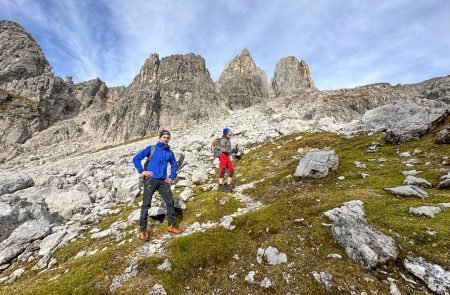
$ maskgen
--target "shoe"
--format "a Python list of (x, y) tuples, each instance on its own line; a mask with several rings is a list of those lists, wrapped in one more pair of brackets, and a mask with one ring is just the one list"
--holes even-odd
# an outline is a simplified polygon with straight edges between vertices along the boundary
[(172, 225), (170, 225), (167, 227), (167, 231), (168, 231), (175, 234), (179, 234), (183, 231), (182, 230)]
[(230, 184), (226, 184), (224, 190), (225, 191), (230, 193), (233, 192), (233, 186)]
[(218, 186), (217, 191), (222, 192), (226, 191), (225, 190), (225, 185), (223, 184), (218, 184)]
[(139, 235), (139, 239), (142, 241), (147, 242), (149, 241), (149, 234), (148, 230), (142, 230), (144, 231), (140, 231)]

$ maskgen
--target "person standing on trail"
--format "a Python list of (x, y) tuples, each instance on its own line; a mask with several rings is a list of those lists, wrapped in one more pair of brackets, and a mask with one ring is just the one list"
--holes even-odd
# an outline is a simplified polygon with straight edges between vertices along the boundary
[[(220, 159), (218, 178), (219, 190), (230, 191), (232, 190), (232, 185), (231, 187), (232, 179), (234, 174), (234, 170), (233, 165), (230, 159), (232, 153), (231, 142), (230, 138), (232, 137), (233, 133), (229, 128), (223, 128), (223, 136), (219, 139), (218, 146), (220, 154), (219, 155), (219, 161)], [(226, 172), (228, 176), (226, 185), (223, 185), (225, 174)]]
[[(149, 233), (147, 227), (148, 210), (151, 206), (152, 196), (157, 189), (166, 204), (167, 211), (168, 225), (167, 230), (172, 233), (178, 234), (182, 231), (175, 226), (175, 214), (174, 201), (170, 185), (177, 174), (178, 166), (175, 157), (168, 144), (171, 136), (170, 132), (166, 130), (162, 130), (159, 135), (159, 142), (154, 145), (149, 146), (135, 155), (133, 159), (133, 163), (140, 174), (144, 176), (144, 194), (139, 224), (140, 224), (140, 231), (139, 238), (144, 241), (149, 241)], [(170, 162), (171, 169), (170, 174), (167, 178), (167, 167)], [(147, 163), (142, 168), (141, 161), (147, 157)]]

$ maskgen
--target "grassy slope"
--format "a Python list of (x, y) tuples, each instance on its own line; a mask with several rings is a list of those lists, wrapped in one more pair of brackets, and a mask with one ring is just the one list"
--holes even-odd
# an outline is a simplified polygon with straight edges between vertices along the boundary
[[(325, 292), (311, 276), (311, 271), (326, 271), (332, 274), (336, 288), (331, 292), (348, 293), (352, 291), (379, 294), (389, 293), (389, 285), (383, 281), (387, 277), (381, 273), (366, 271), (350, 260), (339, 246), (332, 240), (330, 229), (322, 224), (330, 222), (322, 215), (325, 211), (339, 206), (345, 201), (358, 199), (363, 201), (369, 223), (394, 238), (399, 246), (401, 258), (411, 251), (443, 266), (450, 266), (450, 210), (446, 209), (433, 219), (415, 217), (408, 213), (409, 207), (450, 201), (449, 191), (428, 189), (429, 198), (425, 200), (397, 198), (382, 190), (387, 186), (401, 185), (404, 178), (400, 171), (412, 169), (423, 170), (424, 174), (419, 175), (436, 185), (439, 177), (445, 173), (438, 168), (449, 168), (442, 165), (442, 157), (450, 155), (450, 146), (433, 144), (431, 136), (399, 146), (382, 145), (378, 152), (371, 154), (364, 151), (372, 141), (383, 142), (380, 135), (356, 137), (348, 142), (336, 134), (324, 133), (288, 135), (257, 148), (245, 156), (238, 166), (236, 184), (242, 184), (257, 180), (262, 181), (253, 188), (247, 190), (246, 194), (265, 203), (264, 208), (246, 214), (235, 219), (236, 230), (230, 231), (221, 228), (171, 240), (166, 256), (146, 258), (139, 262), (139, 273), (115, 293), (120, 294), (140, 294), (156, 283), (162, 283), (170, 294), (197, 293), (237, 294), (250, 293), (286, 294), (290, 292), (304, 294), (320, 294)], [(58, 260), (58, 266), (42, 275), (28, 270), (17, 282), (0, 290), (0, 294), (105, 294), (113, 276), (122, 272), (128, 264), (128, 258), (141, 243), (135, 239), (119, 247), (114, 239), (107, 238), (99, 241), (80, 239), (59, 250), (55, 255)], [(230, 196), (231, 201), (224, 206), (217, 204), (226, 194), (215, 192), (205, 192), (199, 187), (179, 223), (182, 227), (197, 221), (218, 220), (223, 216), (235, 211), (241, 204)], [(337, 152), (340, 163), (339, 168), (326, 178), (319, 180), (299, 179), (293, 176), (300, 154), (305, 147), (330, 148)], [(274, 266), (260, 265), (255, 261), (258, 247), (274, 246), (288, 255), (288, 264)], [(246, 283), (244, 278), (251, 269), (257, 271), (255, 279), (260, 281), (267, 276), (275, 284), (275, 288), (265, 289)], [(398, 157), (396, 151), (412, 151), (416, 147), (424, 152), (416, 156), (421, 162), (411, 168), (401, 163), (406, 159)], [(95, 255), (75, 260), (71, 259), (78, 251), (97, 248), (101, 251), (106, 245), (106, 250)], [(172, 272), (162, 272), (155, 267), (168, 257), (172, 264)], [(393, 277), (401, 280), (398, 284), (402, 291), (407, 291), (398, 274), (398, 268), (392, 263), (387, 266)], [(98, 227), (105, 228), (114, 221), (130, 213), (130, 209), (119, 216), (103, 221)], [(357, 169), (353, 163), (356, 159), (367, 165), (367, 169)], [(340, 260), (334, 260), (326, 257), (332, 253), (340, 253), (344, 258)], [(159, 224), (153, 234), (159, 236), (164, 234), (164, 226)], [(359, 177), (360, 172), (371, 174), (366, 180)], [(435, 237), (426, 233), (427, 228), (436, 231)], [(384, 157), (387, 162), (368, 161)], [(51, 282), (46, 281), (58, 274), (62, 275)], [(344, 181), (336, 181), (339, 175), (346, 176)], [(228, 277), (236, 272), (236, 280)], [(423, 164), (428, 161), (433, 163), (427, 167)], [(303, 222), (294, 222), (300, 218), (304, 218)], [(135, 238), (131, 232), (127, 238)], [(232, 258), (236, 253), (240, 259)]]

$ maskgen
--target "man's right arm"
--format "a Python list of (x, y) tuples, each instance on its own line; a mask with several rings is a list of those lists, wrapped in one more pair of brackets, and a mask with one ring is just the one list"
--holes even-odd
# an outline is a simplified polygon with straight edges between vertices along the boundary
[(151, 146), (149, 146), (143, 150), (139, 152), (133, 157), (133, 162), (140, 175), (141, 174), (145, 171), (144, 170), (141, 164), (141, 161), (149, 155)]

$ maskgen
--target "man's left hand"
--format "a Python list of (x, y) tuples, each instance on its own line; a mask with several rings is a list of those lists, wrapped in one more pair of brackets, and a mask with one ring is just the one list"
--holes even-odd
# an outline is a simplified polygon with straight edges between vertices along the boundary
[(172, 181), (172, 179), (170, 178), (166, 178), (165, 181), (166, 183), (170, 184)]

